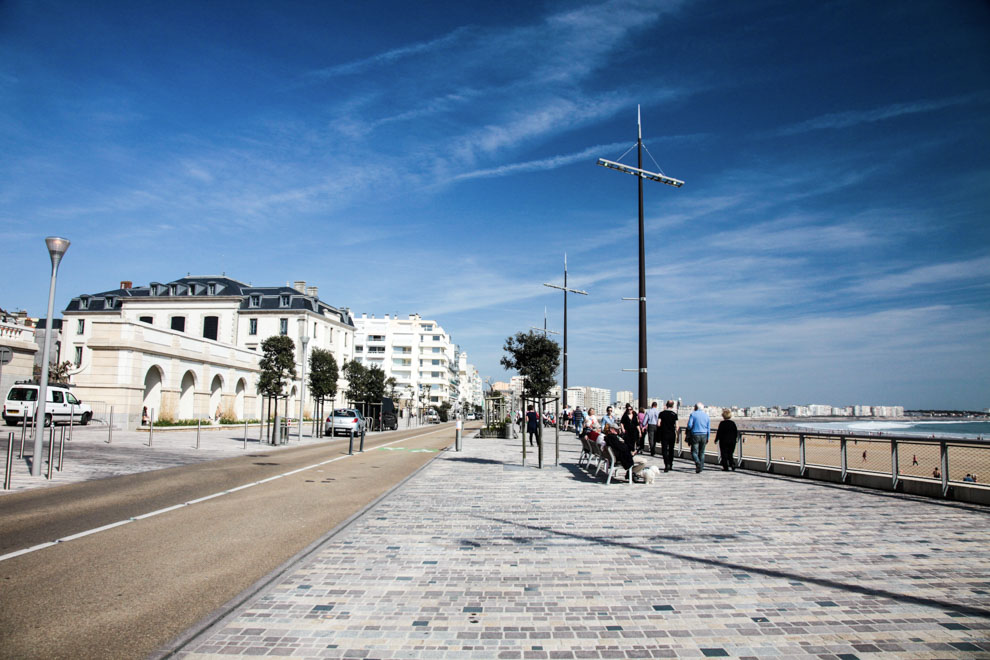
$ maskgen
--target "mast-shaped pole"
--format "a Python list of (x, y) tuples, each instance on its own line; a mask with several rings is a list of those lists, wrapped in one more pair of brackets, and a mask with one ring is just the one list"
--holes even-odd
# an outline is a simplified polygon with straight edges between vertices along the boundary
[[(648, 395), (646, 308), (645, 248), (644, 206), (643, 197), (643, 177), (637, 177), (638, 183), (639, 216), (638, 220), (639, 238), (638, 254), (639, 264), (639, 378), (638, 382), (639, 398), (639, 405), (645, 408)], [(642, 171), (642, 135), (640, 107), (637, 105), (637, 123), (638, 133), (637, 142), (638, 162), (637, 167)]]
[(567, 376), (567, 293), (566, 289), (567, 285), (567, 258), (565, 251), (564, 258), (564, 280), (563, 285), (565, 289), (563, 293), (564, 297), (563, 324), (563, 363), (562, 400), (563, 407), (567, 409), (567, 386), (568, 388)]

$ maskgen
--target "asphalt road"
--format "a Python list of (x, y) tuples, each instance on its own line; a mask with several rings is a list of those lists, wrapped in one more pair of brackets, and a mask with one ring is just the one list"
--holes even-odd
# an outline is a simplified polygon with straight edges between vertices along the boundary
[[(412, 449), (440, 449), (453, 445), (454, 425), (447, 425), (381, 434), (366, 442), (365, 453), (302, 470), (297, 473), (49, 547), (0, 562), (0, 658), (144, 658), (259, 580), (437, 455)], [(259, 451), (246, 456), (9, 495), (0, 500), (0, 555), (5, 554), (344, 456), (347, 439), (270, 453)], [(393, 449), (374, 449), (387, 444)]]

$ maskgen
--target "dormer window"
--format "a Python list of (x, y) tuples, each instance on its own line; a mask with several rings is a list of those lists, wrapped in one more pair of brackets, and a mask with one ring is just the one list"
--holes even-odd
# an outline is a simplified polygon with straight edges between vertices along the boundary
[(249, 300), (249, 307), (256, 308), (261, 306), (261, 294), (251, 294)]
[(173, 297), (176, 293), (176, 287), (177, 286), (169, 284), (171, 285), (168, 285), (168, 295)]
[(282, 294), (280, 297), (280, 307), (284, 308), (289, 307), (290, 301), (290, 295), (286, 294)]
[(207, 295), (212, 296), (216, 295), (216, 284), (214, 283), (210, 283), (208, 284), (207, 285)]
[(81, 296), (80, 299), (80, 308), (86, 310), (84, 309), (88, 309), (89, 303), (89, 297), (87, 296)]
[(112, 296), (106, 296), (105, 299), (105, 307), (109, 309), (113, 309), (115, 302), (115, 298)]

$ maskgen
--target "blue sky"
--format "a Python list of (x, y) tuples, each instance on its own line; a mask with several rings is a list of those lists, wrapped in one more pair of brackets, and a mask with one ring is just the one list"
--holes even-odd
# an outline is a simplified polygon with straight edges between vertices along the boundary
[(635, 178), (595, 166), (597, 157), (615, 159), (636, 141), (636, 106), (641, 103), (647, 167), (687, 181), (682, 189), (646, 185), (650, 392), (721, 404), (859, 403), (990, 408), (990, 10), (985, 2), (929, 2), (555, 2), (497, 3), (7, 2), (0, 4), (0, 146), (1, 306), (43, 316), (49, 282), (45, 235), (63, 235), (73, 242), (60, 270), (57, 304), (131, 280), (138, 284), (217, 272), (259, 285), (301, 279), (317, 285), (328, 303), (374, 314), (415, 312), (440, 320), (486, 377), (507, 378), (498, 363), (506, 336), (542, 324), (545, 305), (551, 329), (562, 326), (561, 296), (540, 284), (561, 281), (563, 253), (568, 252), (570, 284), (592, 294), (569, 303), (569, 383), (634, 390), (637, 349), (636, 305), (619, 299), (637, 295)]

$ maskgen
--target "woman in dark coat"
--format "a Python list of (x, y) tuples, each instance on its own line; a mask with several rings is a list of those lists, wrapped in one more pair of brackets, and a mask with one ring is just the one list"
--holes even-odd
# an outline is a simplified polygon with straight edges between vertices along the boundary
[(637, 452), (640, 442), (640, 426), (638, 416), (631, 405), (627, 405), (625, 411), (620, 421), (623, 428), (623, 434), (625, 442), (631, 454)]
[(527, 421), (527, 431), (529, 438), (529, 445), (534, 446), (534, 436), (537, 444), (540, 442), (539, 431), (539, 415), (535, 412), (533, 404), (529, 404), (526, 415)]
[(737, 444), (738, 430), (736, 424), (731, 419), (732, 411), (727, 408), (722, 412), (723, 421), (719, 423), (716, 435), (715, 442), (719, 447), (720, 451), (722, 469), (725, 471), (731, 470), (735, 471), (736, 467), (733, 455)]

